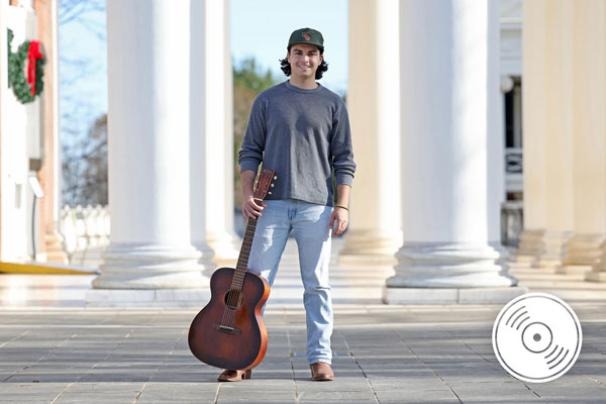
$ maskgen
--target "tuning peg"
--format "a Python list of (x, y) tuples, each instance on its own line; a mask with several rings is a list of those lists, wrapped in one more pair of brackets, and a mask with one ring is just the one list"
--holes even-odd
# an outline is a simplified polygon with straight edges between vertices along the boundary
[(272, 183), (271, 186), (272, 188), (276, 185)]
[(274, 176), (273, 179), (276, 180), (277, 180), (277, 176)]
[(271, 193), (273, 192), (268, 192), (269, 195), (273, 194)]

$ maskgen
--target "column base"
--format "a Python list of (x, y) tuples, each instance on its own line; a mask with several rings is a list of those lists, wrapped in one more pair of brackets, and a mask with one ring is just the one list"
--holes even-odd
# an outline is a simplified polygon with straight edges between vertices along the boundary
[(200, 264), (201, 253), (191, 246), (178, 247), (170, 246), (131, 244), (113, 244), (103, 253), (103, 262), (100, 268), (101, 273), (92, 283), (94, 289), (185, 289), (208, 288), (209, 280), (202, 272), (206, 269), (205, 265)]
[(198, 264), (204, 268), (202, 272), (204, 276), (210, 277), (214, 271), (218, 266), (215, 261), (215, 252), (213, 248), (212, 249), (206, 240), (202, 242), (194, 242), (193, 247), (202, 255), (199, 257)]
[(386, 254), (385, 255), (379, 254), (360, 254), (356, 255), (352, 254), (346, 255), (340, 255), (338, 259), (338, 266), (346, 267), (369, 266), (367, 267), (380, 266), (389, 266), (393, 267), (397, 264), (397, 260), (394, 254), (390, 255)]
[(154, 289), (144, 290), (138, 289), (123, 290), (115, 289), (93, 289), (87, 292), (86, 297), (86, 307), (116, 307), (127, 308), (132, 307), (191, 308), (198, 308), (201, 310), (210, 300), (210, 289)]
[(374, 264), (381, 265), (395, 265), (397, 262), (395, 255), (402, 243), (402, 231), (396, 231), (391, 232), (375, 230), (352, 230), (347, 233), (343, 247), (339, 252), (339, 264), (344, 266), (353, 265), (370, 265)]
[(606, 270), (601, 271), (597, 270), (597, 272), (595, 269), (586, 273), (585, 278), (586, 281), (595, 282), (606, 282)]
[(510, 256), (509, 261), (524, 265), (532, 266), (535, 262), (537, 258), (544, 250), (543, 238), (545, 231), (543, 230), (524, 230), (521, 235), (519, 245), (515, 253)]
[(584, 279), (586, 273), (590, 272), (593, 266), (587, 265), (563, 265), (555, 268), (555, 273), (558, 274), (572, 275), (580, 279)]
[(237, 261), (242, 240), (234, 234), (230, 234), (229, 232), (225, 232), (218, 234), (214, 234), (211, 232), (207, 232), (207, 242), (210, 247), (214, 251), (214, 255), (212, 259), (217, 268), (226, 266), (230, 267), (234, 267)]
[(602, 246), (606, 238), (604, 234), (576, 234), (571, 237), (567, 244), (565, 253), (566, 254), (563, 260), (563, 265), (594, 265), (598, 264), (602, 256)]
[(591, 271), (588, 271), (585, 275), (585, 280), (592, 282), (606, 282), (606, 246), (604, 246), (603, 251), (601, 258), (597, 263), (593, 265)]
[(416, 305), (431, 304), (503, 304), (508, 302), (514, 298), (528, 292), (526, 287), (475, 288), (406, 288), (390, 287), (386, 286), (383, 290), (383, 303), (388, 304), (412, 304)]
[(396, 275), (386, 280), (386, 287), (405, 288), (474, 288), (497, 287), (508, 287), (517, 285), (517, 279), (507, 273), (506, 267), (496, 262), (501, 258), (499, 252), (488, 245), (476, 245), (457, 243), (418, 243), (406, 242), (397, 254), (398, 264), (395, 268)]
[(68, 258), (65, 252), (62, 247), (61, 240), (60, 236), (54, 231), (53, 231), (46, 234), (44, 238), (44, 243), (45, 245), (43, 255), (44, 253), (44, 262), (55, 262), (64, 264), (68, 264)]
[(544, 249), (543, 238), (545, 234), (545, 229), (530, 229), (523, 231), (520, 237), (520, 241), (518, 249), (518, 253), (521, 255), (537, 255), (542, 253)]
[(538, 255), (537, 259), (533, 265), (534, 267), (554, 269), (562, 265), (564, 258), (566, 255), (566, 246), (572, 235), (572, 233), (568, 231), (546, 231), (543, 236), (542, 240), (544, 247), (544, 251)]
[(510, 264), (515, 264), (516, 267), (529, 267), (527, 268), (533, 267), (537, 259), (537, 257), (535, 256), (521, 255), (516, 254), (512, 254), (512, 255), (509, 259)]

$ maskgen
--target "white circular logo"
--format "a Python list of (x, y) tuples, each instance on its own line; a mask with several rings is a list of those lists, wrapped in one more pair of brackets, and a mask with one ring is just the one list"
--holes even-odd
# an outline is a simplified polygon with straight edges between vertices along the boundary
[(528, 293), (514, 299), (505, 305), (498, 314), (493, 327), (492, 341), (495, 354), (502, 367), (513, 376), (524, 381), (534, 383), (542, 383), (554, 380), (565, 374), (575, 363), (579, 355), (582, 343), (582, 331), (578, 318), (570, 306), (556, 296), (544, 293)]

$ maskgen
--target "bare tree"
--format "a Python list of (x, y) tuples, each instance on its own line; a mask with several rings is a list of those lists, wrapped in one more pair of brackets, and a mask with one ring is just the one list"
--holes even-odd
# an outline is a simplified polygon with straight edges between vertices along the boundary
[(68, 26), (78, 25), (88, 33), (85, 38), (64, 37), (70, 39), (59, 52), (60, 78), (60, 109), (61, 113), (60, 140), (62, 153), (63, 203), (71, 205), (82, 204), (107, 204), (107, 117), (95, 104), (96, 94), (87, 93), (82, 89), (87, 88), (87, 80), (95, 79), (100, 73), (104, 56), (92, 57), (78, 53), (75, 48), (70, 48), (65, 46), (81, 45), (81, 40), (86, 40), (90, 48), (104, 50), (106, 39), (105, 17), (106, 0), (60, 0), (58, 12), (60, 43), (63, 33)]
[(106, 31), (104, 26), (98, 24), (97, 19), (91, 18), (94, 14), (101, 13), (105, 13), (106, 5), (106, 0), (88, 0), (84, 1), (80, 0), (60, 0), (58, 15), (59, 24), (61, 25), (73, 22), (80, 24), (94, 34), (101, 40), (105, 40)]
[(87, 137), (71, 145), (64, 144), (62, 149), (64, 156), (70, 156), (62, 160), (62, 170), (64, 182), (63, 194), (65, 202), (70, 205), (93, 205), (97, 204), (108, 205), (108, 173), (107, 150), (107, 115), (105, 114), (96, 120)]

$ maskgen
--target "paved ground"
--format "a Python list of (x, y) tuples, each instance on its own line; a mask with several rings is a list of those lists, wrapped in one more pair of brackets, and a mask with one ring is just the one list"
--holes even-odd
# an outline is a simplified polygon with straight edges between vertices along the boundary
[(220, 384), (215, 381), (218, 370), (198, 362), (189, 351), (186, 338), (189, 324), (198, 309), (113, 309), (87, 308), (83, 299), (91, 277), (0, 275), (0, 402), (23, 403), (211, 403), (254, 402), (432, 403), (436, 402), (469, 403), (606, 403), (606, 285), (582, 282), (582, 269), (573, 269), (566, 275), (556, 275), (550, 271), (517, 267), (512, 270), (530, 290), (554, 293), (568, 301), (581, 319), (584, 336), (583, 349), (575, 366), (564, 376), (550, 383), (530, 384), (513, 379), (501, 368), (492, 351), (490, 330), (501, 305), (389, 306), (380, 304), (380, 288), (389, 269), (337, 269), (333, 275), (337, 295), (335, 332), (333, 336), (334, 362), (337, 380), (331, 383), (312, 383), (304, 354), (305, 342), (304, 315), (300, 302), (300, 290), (292, 266), (282, 274), (275, 290), (277, 298), (267, 306), (266, 316), (270, 340), (266, 359), (254, 372), (252, 380), (240, 383)]
[(336, 309), (336, 328), (333, 339), (337, 380), (331, 383), (311, 382), (304, 354), (305, 336), (303, 311), (295, 308), (269, 309), (266, 315), (270, 336), (269, 348), (265, 361), (254, 371), (252, 380), (239, 383), (221, 384), (214, 381), (218, 371), (199, 362), (189, 352), (186, 340), (188, 325), (196, 311), (172, 310), (168, 311), (87, 309), (3, 310), (0, 314), (0, 402), (80, 403), (144, 403), (313, 402), (418, 403), (422, 402), (509, 403), (541, 402), (550, 403), (606, 402), (606, 304), (583, 303), (574, 307), (583, 320), (584, 346), (576, 365), (564, 377), (546, 384), (528, 384), (512, 378), (501, 368), (493, 354), (490, 339), (492, 323), (500, 307), (458, 306), (421, 307), (411, 306), (339, 305)]

